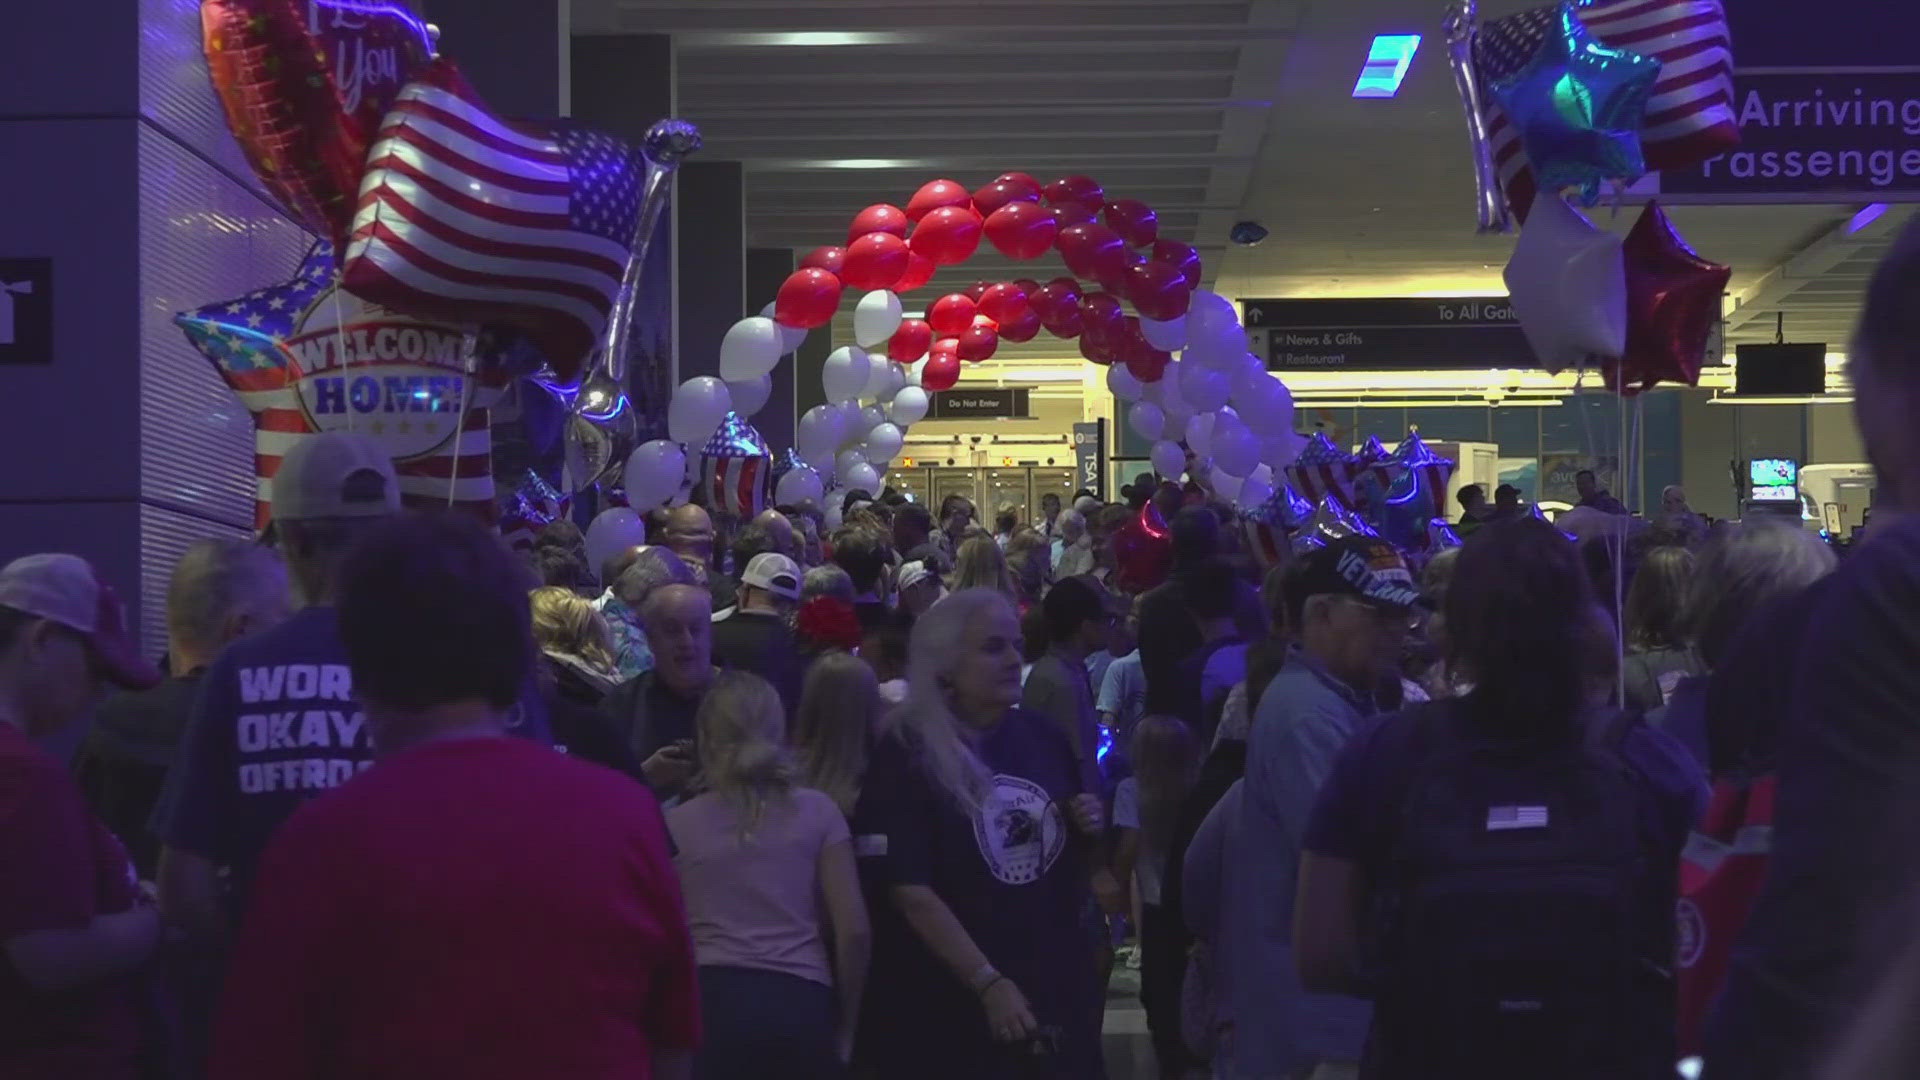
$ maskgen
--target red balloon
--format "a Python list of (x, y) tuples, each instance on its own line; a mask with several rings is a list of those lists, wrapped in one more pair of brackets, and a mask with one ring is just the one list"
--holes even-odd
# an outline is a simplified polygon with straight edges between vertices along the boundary
[(1051, 325), (1077, 309), (1080, 293), (1077, 282), (1056, 280), (1032, 290), (1028, 295), (1029, 303), (1047, 325)]
[(998, 333), (1002, 340), (1017, 342), (1024, 342), (1032, 340), (1042, 328), (1042, 323), (1037, 313), (1029, 306), (1021, 310), (1016, 319), (999, 321)]
[(1120, 302), (1116, 297), (1104, 292), (1092, 292), (1083, 296), (1078, 306), (1086, 335), (1117, 343), (1123, 334), (1125, 314)]
[(1151, 254), (1152, 261), (1169, 264), (1180, 270), (1190, 289), (1199, 288), (1203, 275), (1202, 261), (1198, 253), (1191, 245), (1175, 240), (1161, 239), (1154, 242)]
[(988, 281), (980, 280), (963, 290), (963, 294), (978, 304), (981, 298), (992, 285)]
[(929, 353), (933, 340), (933, 333), (929, 324), (923, 319), (909, 318), (902, 321), (899, 327), (889, 339), (886, 352), (890, 360), (903, 363), (910, 363)]
[(955, 352), (935, 352), (931, 354), (921, 372), (921, 387), (931, 391), (942, 391), (950, 389), (956, 384), (960, 374), (960, 362)]
[(1079, 351), (1084, 359), (1103, 366), (1110, 365), (1121, 358), (1118, 345), (1111, 339), (1088, 333), (1080, 337)]
[(949, 335), (936, 339), (929, 350), (929, 355), (942, 354), (957, 355), (958, 345), (958, 337)]
[(998, 333), (996, 329), (985, 326), (975, 325), (960, 334), (958, 339), (957, 354), (964, 361), (977, 363), (990, 358), (998, 347)]
[(1029, 189), (1037, 196), (1041, 193), (1042, 186), (1039, 181), (1030, 174), (1018, 171), (1014, 171), (1001, 174), (995, 178), (995, 183), (1010, 183), (1019, 185)]
[(909, 251), (907, 242), (896, 235), (886, 232), (872, 232), (855, 239), (847, 249), (840, 274), (846, 285), (865, 291), (895, 288), (909, 266)]
[(1097, 269), (1095, 277), (1102, 289), (1123, 296), (1126, 292), (1130, 273), (1133, 267), (1147, 261), (1143, 254), (1123, 247), (1121, 259), (1103, 265)]
[(1071, 226), (1060, 231), (1057, 245), (1069, 269), (1080, 278), (1097, 278), (1124, 274), (1128, 263), (1126, 244), (1112, 230), (1096, 223)]
[(981, 215), (989, 215), (1004, 206), (1014, 202), (1038, 202), (1041, 194), (1037, 188), (1029, 188), (1018, 183), (1001, 180), (996, 180), (982, 187), (972, 194), (972, 204)]
[(927, 257), (936, 265), (953, 265), (963, 262), (977, 250), (982, 235), (983, 221), (969, 206), (948, 205), (932, 209), (920, 219), (909, 241), (911, 249)]
[(819, 268), (844, 279), (845, 261), (848, 249), (838, 246), (822, 246), (814, 249), (801, 258), (798, 263), (799, 268)]
[(876, 232), (889, 233), (903, 238), (907, 235), (909, 222), (907, 214), (897, 206), (882, 203), (870, 205), (856, 215), (850, 227), (848, 237), (849, 243), (864, 235)]
[(1045, 254), (1056, 242), (1059, 227), (1053, 213), (1033, 202), (1018, 201), (1008, 203), (992, 211), (985, 221), (986, 236), (995, 248), (1009, 258), (1020, 260), (1033, 259)]
[(822, 269), (810, 267), (795, 270), (779, 289), (775, 303), (775, 321), (790, 327), (811, 329), (822, 326), (831, 321), (839, 302), (842, 289), (841, 281), (834, 275)]
[(926, 319), (932, 330), (946, 337), (956, 336), (972, 326), (977, 307), (973, 299), (962, 293), (954, 293), (941, 297), (929, 308)]
[(1098, 220), (1094, 211), (1079, 203), (1068, 203), (1050, 206), (1046, 209), (1058, 228), (1064, 229), (1074, 225), (1093, 223)]
[(1145, 261), (1132, 266), (1127, 273), (1126, 296), (1141, 316), (1160, 321), (1175, 319), (1186, 314), (1193, 291), (1178, 268), (1163, 262)]
[(1105, 222), (1131, 246), (1144, 247), (1153, 244), (1157, 238), (1157, 215), (1153, 209), (1143, 202), (1133, 199), (1119, 199), (1106, 204), (1104, 216)]
[[(400, 90), (431, 63), (432, 46), (417, 22), (395, 5), (370, 5), (349, 19), (308, 17), (308, 5), (294, 0), (207, 0), (201, 6), (202, 42), (211, 79), (230, 129), (265, 188), (297, 222), (344, 250), (356, 209), (360, 179), (383, 118)], [(352, 57), (383, 57), (387, 66), (375, 80)], [(348, 70), (340, 70), (335, 58), (347, 61)]]
[(1098, 212), (1104, 206), (1105, 200), (1104, 192), (1100, 185), (1090, 177), (1076, 174), (1067, 176), (1047, 184), (1043, 190), (1047, 202), (1051, 205), (1079, 204), (1094, 212)]
[(1169, 353), (1152, 351), (1147, 353), (1129, 357), (1125, 362), (1129, 371), (1141, 383), (1151, 383), (1160, 381), (1171, 358)]
[(936, 179), (921, 186), (911, 198), (905, 212), (908, 221), (917, 223), (934, 210), (945, 207), (965, 207), (970, 205), (971, 196), (963, 186), (950, 179)]
[(1128, 593), (1137, 595), (1162, 583), (1171, 571), (1172, 545), (1170, 529), (1150, 502), (1139, 514), (1132, 517), (1114, 533), (1111, 541), (1116, 563), (1116, 582)]
[(1633, 396), (1665, 380), (1696, 386), (1712, 329), (1721, 316), (1721, 299), (1730, 278), (1730, 268), (1701, 258), (1686, 243), (1656, 201), (1650, 201), (1624, 242), (1627, 290), (1628, 328), (1625, 354), (1618, 361), (1605, 365), (1606, 384), (1624, 396)]
[(1084, 321), (1076, 305), (1059, 312), (1052, 317), (1043, 319), (1042, 324), (1052, 335), (1063, 339), (1070, 339), (1080, 336), (1084, 329)]
[(1040, 289), (1040, 285), (1036, 280), (1028, 278), (1014, 279), (1013, 284), (1018, 286), (1029, 298)]
[(977, 300), (980, 311), (997, 322), (1006, 323), (1018, 321), (1030, 308), (1030, 302), (1025, 290), (1015, 283), (1003, 282), (989, 286)]
[(899, 293), (907, 293), (924, 286), (930, 281), (936, 270), (935, 264), (920, 252), (909, 251), (907, 269), (892, 287), (892, 291)]

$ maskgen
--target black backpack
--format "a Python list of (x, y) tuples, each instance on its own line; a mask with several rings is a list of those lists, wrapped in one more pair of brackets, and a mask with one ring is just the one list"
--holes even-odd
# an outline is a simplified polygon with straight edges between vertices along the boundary
[(1650, 796), (1619, 750), (1639, 716), (1624, 712), (1594, 724), (1581, 739), (1513, 741), (1488, 738), (1470, 729), (1455, 705), (1444, 703), (1396, 718), (1413, 764), (1375, 926), (1376, 1021), (1368, 1075), (1386, 1077), (1541, 1077), (1619, 1080), (1673, 1075), (1672, 894), (1652, 853)]

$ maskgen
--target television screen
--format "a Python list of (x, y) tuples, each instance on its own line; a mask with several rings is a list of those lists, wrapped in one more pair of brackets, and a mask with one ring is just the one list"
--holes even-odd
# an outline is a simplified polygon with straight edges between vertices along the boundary
[(1788, 502), (1797, 501), (1799, 496), (1797, 485), (1798, 463), (1791, 459), (1752, 459), (1749, 464), (1751, 498), (1756, 501), (1771, 501)]
[(1736, 348), (1734, 396), (1817, 396), (1825, 393), (1825, 357), (1828, 346), (1818, 343), (1799, 344), (1742, 344)]

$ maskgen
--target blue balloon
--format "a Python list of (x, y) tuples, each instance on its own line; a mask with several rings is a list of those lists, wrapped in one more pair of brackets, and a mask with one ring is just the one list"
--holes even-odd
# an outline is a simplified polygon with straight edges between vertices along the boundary
[(1564, 3), (1554, 12), (1537, 51), (1513, 73), (1489, 79), (1488, 87), (1519, 132), (1540, 191), (1581, 188), (1589, 204), (1597, 199), (1603, 179), (1635, 179), (1646, 171), (1640, 136), (1647, 103), (1663, 66), (1656, 58), (1602, 44), (1581, 21), (1572, 3)]

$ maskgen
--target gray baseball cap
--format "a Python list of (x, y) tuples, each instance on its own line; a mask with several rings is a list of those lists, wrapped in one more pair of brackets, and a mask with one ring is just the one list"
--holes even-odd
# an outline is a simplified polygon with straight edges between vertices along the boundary
[(272, 517), (277, 520), (378, 517), (398, 512), (401, 506), (398, 481), (390, 458), (380, 445), (364, 435), (344, 432), (328, 432), (302, 439), (289, 448), (272, 480)]

